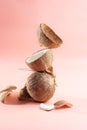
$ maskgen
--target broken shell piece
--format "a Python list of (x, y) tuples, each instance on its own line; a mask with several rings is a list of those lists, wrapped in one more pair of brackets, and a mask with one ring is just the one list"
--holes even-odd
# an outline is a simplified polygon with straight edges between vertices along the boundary
[(72, 104), (64, 100), (59, 100), (61, 101), (56, 101), (58, 102), (54, 103), (54, 108), (56, 109), (61, 108), (65, 106), (66, 107), (72, 107)]
[(47, 105), (43, 103), (40, 104), (40, 108), (46, 111), (50, 111), (54, 109), (58, 109), (64, 107), (64, 106), (68, 108), (68, 107), (71, 108), (72, 106), (72, 104), (64, 100), (59, 100), (61, 101), (58, 101), (52, 105)]
[(38, 39), (41, 45), (49, 48), (56, 48), (60, 46), (62, 42), (63, 42), (61, 38), (57, 35), (56, 34), (50, 27), (45, 24), (41, 23), (38, 29), (37, 35), (38, 33)]
[(48, 111), (50, 111), (54, 109), (54, 105), (47, 105), (43, 103), (41, 103), (40, 106), (41, 109)]
[(0, 93), (7, 91), (11, 91), (17, 89), (17, 87), (15, 86), (9, 86), (4, 89), (0, 91)]
[(37, 71), (43, 71), (52, 72), (52, 65), (53, 57), (51, 49), (43, 49), (39, 51), (38, 51), (32, 55), (32, 56), (27, 58), (25, 61), (26, 63), (32, 70)]
[(0, 101), (4, 103), (6, 97), (9, 96), (13, 89), (14, 90), (18, 87), (14, 86), (8, 86), (7, 88), (0, 91)]
[(0, 93), (0, 100), (3, 104), (5, 99), (10, 93), (11, 92), (6, 91), (4, 92)]

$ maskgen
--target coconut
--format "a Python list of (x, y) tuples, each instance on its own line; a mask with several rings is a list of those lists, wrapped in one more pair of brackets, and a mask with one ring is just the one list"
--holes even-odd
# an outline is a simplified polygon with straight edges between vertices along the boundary
[(39, 51), (38, 51), (32, 55), (32, 56), (27, 58), (25, 61), (26, 63), (32, 70), (37, 71), (43, 71), (52, 72), (52, 65), (53, 57), (51, 49), (49, 49), (45, 48), (47, 49), (43, 49)]
[(56, 48), (60, 46), (63, 41), (62, 40), (50, 27), (45, 24), (41, 23), (39, 27), (38, 28), (37, 34), (39, 42), (40, 42), (41, 46), (44, 46), (50, 48)]
[(21, 101), (31, 99), (31, 98), (28, 92), (27, 91), (26, 86), (23, 87), (25, 88), (22, 88), (19, 92), (18, 99)]
[(28, 78), (26, 84), (26, 88), (30, 96), (36, 101), (40, 102), (44, 102), (48, 100), (54, 95), (55, 89), (55, 80), (54, 76), (46, 72), (35, 72), (31, 74)]

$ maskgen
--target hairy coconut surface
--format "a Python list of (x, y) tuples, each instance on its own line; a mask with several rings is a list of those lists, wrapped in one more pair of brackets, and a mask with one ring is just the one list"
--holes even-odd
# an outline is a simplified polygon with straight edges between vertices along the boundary
[(27, 100), (31, 98), (28, 92), (27, 93), (26, 85), (25, 87), (21, 89), (19, 93), (18, 98), (20, 101), (25, 100)]
[(51, 49), (43, 49), (39, 51), (37, 51), (37, 52), (32, 54), (32, 56), (27, 58), (25, 61), (26, 63), (32, 70), (37, 71), (44, 71), (51, 72), (52, 70), (52, 65), (53, 57)]
[(38, 39), (42, 47), (43, 46), (50, 48), (56, 48), (60, 46), (63, 41), (62, 40), (50, 27), (45, 24), (41, 23), (39, 27), (38, 28), (37, 35), (38, 33)]
[(55, 91), (55, 79), (53, 75), (49, 74), (46, 72), (35, 72), (29, 76), (26, 83), (26, 87), (29, 94), (34, 100), (40, 102), (44, 102), (50, 99), (53, 95)]

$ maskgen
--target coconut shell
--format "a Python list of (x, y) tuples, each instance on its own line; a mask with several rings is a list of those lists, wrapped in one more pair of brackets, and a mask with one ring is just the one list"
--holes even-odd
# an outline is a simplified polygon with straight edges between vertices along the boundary
[(29, 94), (34, 100), (40, 102), (44, 102), (48, 100), (54, 95), (55, 89), (55, 80), (54, 76), (49, 74), (45, 72), (41, 73), (43, 72), (35, 72), (29, 76), (26, 83), (26, 87)]
[(41, 46), (44, 46), (50, 48), (56, 48), (60, 46), (63, 41), (62, 40), (50, 27), (45, 24), (41, 23), (39, 27), (38, 28), (37, 35), (38, 33), (38, 39), (39, 41)]
[(37, 71), (43, 71), (52, 72), (52, 65), (53, 57), (51, 49), (43, 49), (39, 51), (38, 51), (32, 55), (32, 56), (27, 58), (25, 61), (26, 63), (32, 70)]
[(9, 96), (12, 91), (18, 88), (15, 86), (9, 86), (4, 89), (0, 91), (0, 100), (3, 104), (7, 96)]
[(64, 107), (72, 107), (72, 104), (65, 100), (61, 100), (54, 103), (54, 108), (56, 109)]
[(20, 101), (27, 100), (31, 98), (28, 92), (27, 91), (26, 86), (23, 86), (25, 87), (21, 89), (19, 93), (18, 98)]

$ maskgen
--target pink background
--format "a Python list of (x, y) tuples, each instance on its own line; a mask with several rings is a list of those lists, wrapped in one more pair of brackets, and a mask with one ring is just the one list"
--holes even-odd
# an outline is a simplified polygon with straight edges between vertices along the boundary
[[(47, 102), (47, 104), (51, 104), (60, 99), (64, 99), (70, 101), (73, 105), (73, 107), (69, 109), (54, 110), (50, 112), (42, 111), (39, 107), (39, 103), (21, 103), (17, 101), (17, 94), (15, 91), (8, 99), (5, 104), (0, 103), (0, 129), (3, 130), (11, 129), (15, 130), (19, 129), (24, 130), (24, 129), (29, 130), (29, 129), (34, 130), (34, 129), (43, 130), (49, 130), (47, 129), (56, 130), (83, 130), (81, 129), (87, 130), (87, 57), (87, 1), (85, 0), (42, 0), (0, 0), (0, 89), (2, 89), (9, 85), (15, 85), (18, 87), (17, 92), (22, 87), (23, 87), (25, 83), (27, 78), (32, 72), (30, 71), (24, 71), (28, 68), (25, 63), (25, 59), (33, 53), (40, 49), (37, 37), (37, 28), (40, 23), (45, 23), (51, 27), (63, 40), (63, 43), (61, 47), (53, 50), (54, 58), (53, 67), (54, 65), (54, 70), (56, 77), (56, 81), (58, 85), (55, 94), (52, 99)], [(25, 70), (21, 70), (21, 68), (25, 68)]]

